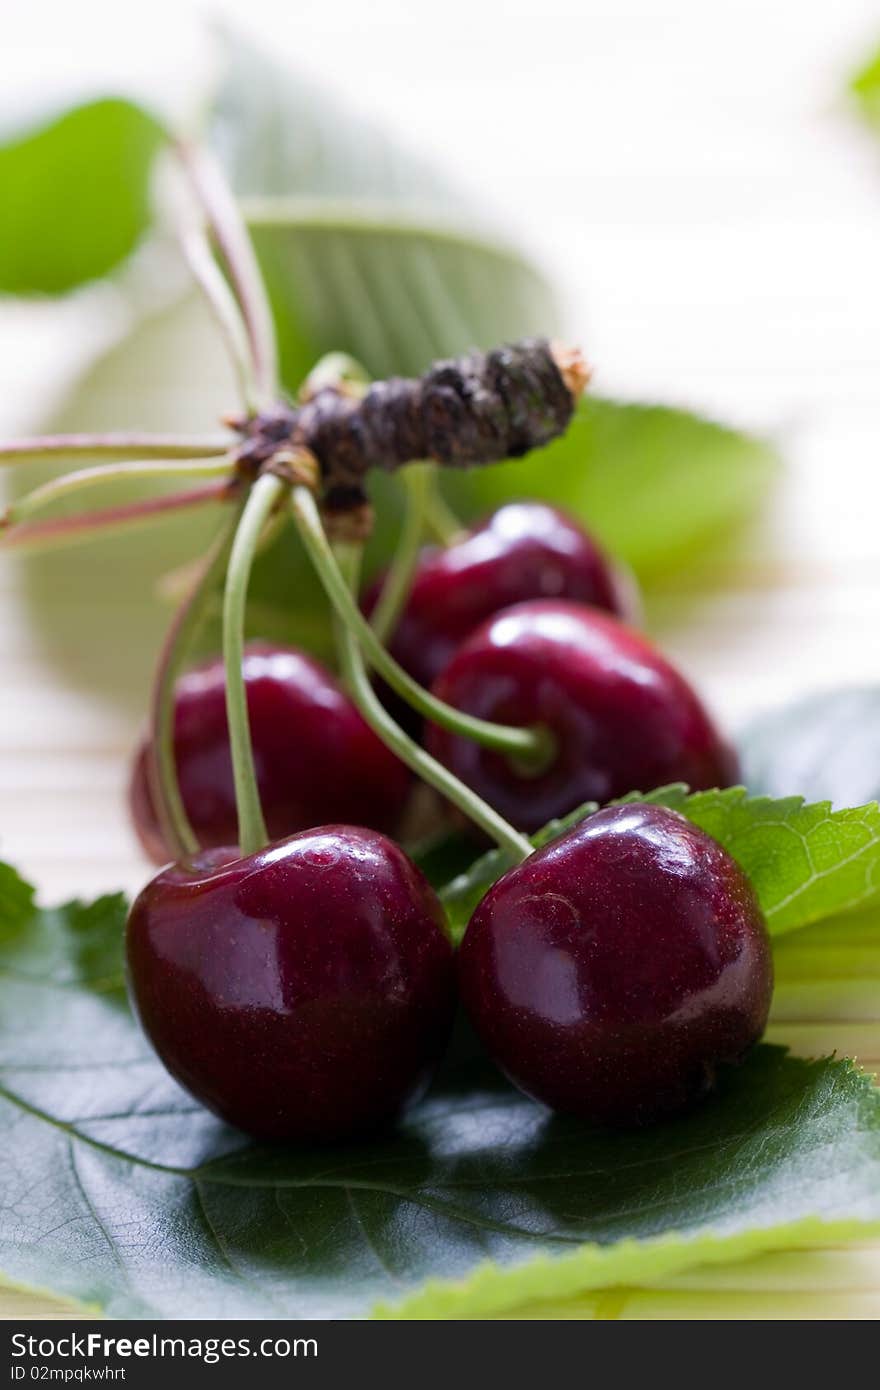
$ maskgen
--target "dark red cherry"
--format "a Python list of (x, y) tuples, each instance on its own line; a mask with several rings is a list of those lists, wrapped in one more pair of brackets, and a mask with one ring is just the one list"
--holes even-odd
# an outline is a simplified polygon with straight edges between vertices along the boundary
[[(395, 830), (411, 787), (407, 770), (369, 728), (345, 692), (320, 663), (296, 649), (254, 643), (245, 650), (244, 675), (258, 785), (269, 836), (275, 840), (307, 827), (332, 822), (363, 824), (386, 832)], [(175, 751), (183, 802), (200, 844), (204, 849), (237, 843), (237, 818), (226, 712), (223, 662), (215, 658), (185, 674), (177, 684), (175, 699)], [(130, 802), (134, 825), (146, 852), (159, 864), (173, 857), (161, 834), (147, 773), (147, 744), (136, 753), (130, 791)]]
[(539, 771), (530, 771), (451, 733), (430, 725), (426, 737), (428, 749), (511, 821), (530, 832), (588, 800), (605, 802), (635, 790), (645, 791), (679, 780), (696, 789), (728, 785), (737, 779), (737, 760), (688, 682), (642, 637), (607, 614), (565, 601), (536, 601), (515, 606), (494, 616), (467, 640), (434, 685), (434, 692), (451, 705), (484, 719), (521, 726), (543, 725), (554, 734), (557, 754)]
[(719, 1067), (739, 1061), (764, 1031), (772, 993), (772, 960), (768, 932), (750, 884), (737, 864), (718, 843), (674, 811), (640, 804), (601, 810), (506, 874), (487, 894), (470, 920), (459, 954), (461, 996), (471, 1020), (492, 1057), (523, 1091), (553, 1108), (604, 1126), (635, 1125), (681, 1110), (713, 1088)]
[(133, 905), (126, 930), (130, 991), (144, 1030), (170, 1073), (197, 1099), (228, 1122), (257, 1137), (324, 1141), (346, 1137), (392, 1120), (425, 1083), (448, 1038), (454, 1007), (454, 964), (442, 908), (427, 881), (397, 845), (372, 830), (335, 825), (303, 832), (242, 859), (232, 850), (207, 851), (190, 866), (169, 866), (148, 884)]
[[(517, 502), (504, 505), (461, 539), (444, 548), (423, 551), (406, 606), (391, 643), (392, 654), (416, 680), (429, 687), (463, 641), (489, 616), (518, 602), (538, 598), (566, 598), (632, 617), (635, 598), (632, 581), (617, 569), (592, 538), (573, 520), (550, 506), (535, 502)], [(365, 594), (364, 609), (371, 613), (383, 585), (381, 576)]]

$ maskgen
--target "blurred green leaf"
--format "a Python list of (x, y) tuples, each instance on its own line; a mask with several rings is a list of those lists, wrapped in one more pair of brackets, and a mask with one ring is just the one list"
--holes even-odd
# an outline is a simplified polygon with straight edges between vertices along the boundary
[(3, 195), (0, 222), (0, 292), (19, 295), (58, 294), (107, 274), (131, 253), (151, 222), (150, 183), (153, 162), (164, 136), (154, 117), (130, 101), (108, 97), (71, 109), (38, 129), (0, 144), (0, 189)]
[(868, 63), (856, 73), (850, 84), (850, 90), (855, 97), (864, 119), (880, 131), (880, 47)]
[(422, 160), (405, 152), (379, 128), (346, 110), (296, 72), (283, 68), (236, 34), (224, 39), (225, 73), (215, 96), (209, 134), (245, 208), (272, 300), (280, 342), (284, 380), (293, 389), (322, 353), (339, 348), (355, 355), (375, 377), (422, 372), (433, 359), (531, 334), (554, 334), (560, 325), (556, 294), (533, 267), (494, 233), (480, 233), (478, 220), (455, 188)]
[(611, 551), (628, 562), (642, 578), (664, 573), (683, 563), (725, 529), (752, 513), (778, 471), (779, 458), (771, 444), (684, 411), (662, 406), (625, 403), (585, 396), (567, 433), (542, 451), (496, 467), (443, 476), (444, 491), (451, 502), (468, 516), (484, 513), (511, 497), (535, 497), (563, 507), (591, 527)]

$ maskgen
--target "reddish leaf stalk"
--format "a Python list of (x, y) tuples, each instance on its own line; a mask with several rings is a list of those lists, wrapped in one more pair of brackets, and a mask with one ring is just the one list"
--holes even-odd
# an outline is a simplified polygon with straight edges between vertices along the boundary
[(148, 522), (162, 515), (186, 510), (211, 502), (223, 501), (232, 496), (235, 491), (225, 479), (211, 485), (72, 516), (11, 526), (4, 532), (0, 532), (0, 548), (24, 551), (88, 540), (94, 535)]
[(262, 277), (251, 241), (237, 205), (221, 171), (211, 155), (180, 140), (176, 148), (229, 275), (242, 316), (250, 345), (256, 387), (262, 409), (271, 404), (278, 392), (278, 374), (274, 324)]

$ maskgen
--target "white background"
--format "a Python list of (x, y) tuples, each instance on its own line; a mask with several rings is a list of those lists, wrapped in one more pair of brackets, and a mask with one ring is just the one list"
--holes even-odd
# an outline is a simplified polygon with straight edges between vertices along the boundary
[[(880, 591), (876, 571), (880, 445), (880, 158), (854, 122), (843, 95), (846, 77), (880, 39), (880, 6), (860, 0), (613, 0), (419, 3), (240, 0), (216, 7), (456, 172), (569, 289), (569, 319), (597, 368), (597, 386), (607, 392), (684, 403), (778, 436), (787, 459), (787, 482), (746, 553), (720, 579), (681, 579), (652, 603), (653, 628), (731, 722), (812, 686), (880, 676)], [(14, 563), (0, 560), (0, 837), (3, 851), (37, 879), (45, 896), (139, 884), (145, 872), (121, 812), (126, 751), (135, 737), (135, 712), (105, 708), (58, 686), (16, 603)], [(98, 4), (7, 5), (4, 12), (0, 120), (95, 89), (135, 91), (176, 111), (185, 108), (208, 72), (199, 11), (186, 3)], [(79, 307), (0, 305), (0, 429), (22, 429), (58, 369), (82, 344)]]

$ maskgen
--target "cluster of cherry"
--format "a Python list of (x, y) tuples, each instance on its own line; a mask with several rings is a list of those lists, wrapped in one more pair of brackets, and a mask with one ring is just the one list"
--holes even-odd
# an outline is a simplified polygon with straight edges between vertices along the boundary
[[(457, 992), (491, 1055), (525, 1091), (550, 1105), (600, 1123), (638, 1123), (680, 1108), (711, 1087), (718, 1064), (737, 1060), (763, 1032), (773, 980), (766, 931), (749, 884), (722, 848), (675, 812), (642, 803), (605, 809), (515, 867), (487, 894), (468, 927), (455, 967), (437, 896), (389, 835), (399, 829), (412, 785), (407, 769), (366, 722), (338, 680), (304, 651), (258, 644), (245, 653), (244, 674), (259, 792), (273, 844), (244, 859), (236, 852), (237, 822), (222, 662), (212, 661), (184, 675), (176, 689), (174, 750), (185, 807), (204, 854), (160, 873), (135, 903), (128, 931), (133, 994), (146, 1029), (172, 1073), (205, 1103), (239, 1126), (258, 1135), (327, 1139), (370, 1128), (394, 1116), (422, 1085), (446, 1044)], [(531, 831), (579, 806), (682, 780), (695, 789), (727, 785), (737, 777), (736, 759), (689, 683), (625, 620), (635, 618), (634, 587), (578, 524), (546, 505), (512, 502), (449, 545), (422, 551), (390, 648), (401, 665), (441, 700), (479, 719), (546, 733), (540, 756), (510, 755), (428, 722), (419, 726), (391, 690), (382, 696), (439, 759), (518, 827)], [(150, 792), (150, 748), (138, 751), (132, 783), (133, 819), (146, 850), (161, 863), (169, 857)], [(363, 596), (367, 613), (376, 609), (382, 577)]]

